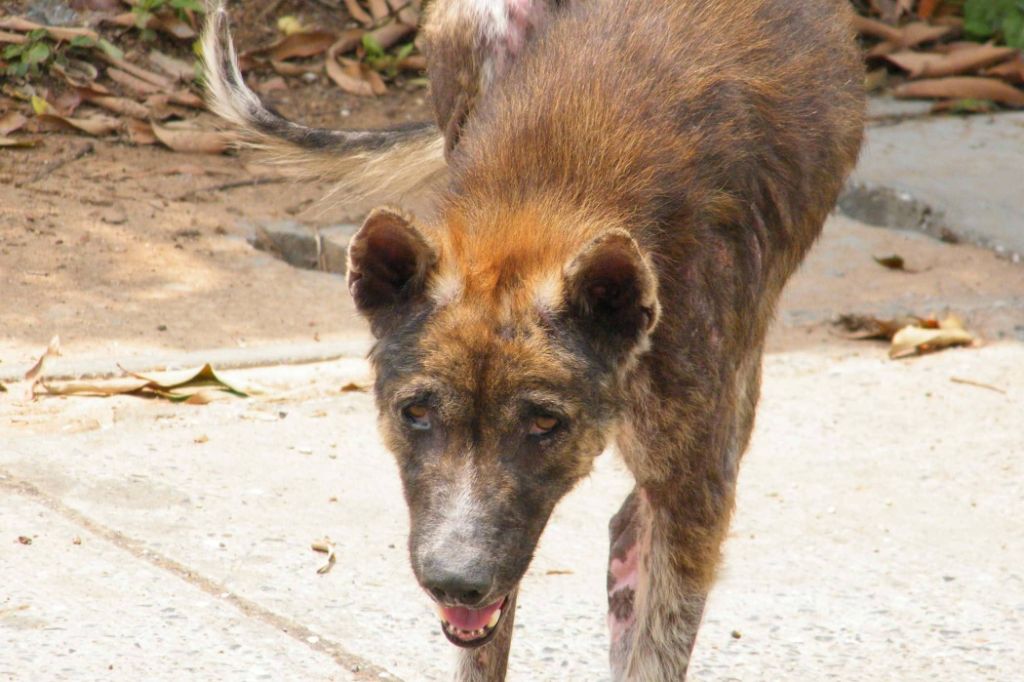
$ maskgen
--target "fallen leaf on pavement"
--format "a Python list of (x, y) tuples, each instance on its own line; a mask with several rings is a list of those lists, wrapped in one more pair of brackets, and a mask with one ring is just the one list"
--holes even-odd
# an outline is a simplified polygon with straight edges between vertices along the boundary
[(984, 44), (955, 50), (946, 54), (904, 51), (887, 55), (886, 59), (907, 72), (911, 78), (940, 77), (974, 72), (981, 68), (1000, 62), (1016, 54), (1017, 50), (1007, 47), (999, 47), (989, 44)]
[(901, 329), (894, 335), (889, 353), (889, 358), (896, 359), (931, 352), (955, 346), (962, 346), (969, 345), (975, 341), (975, 337), (965, 329), (962, 321), (956, 315), (950, 315), (940, 322), (938, 328), (926, 328), (914, 325), (909, 325)]
[(154, 134), (158, 140), (172, 150), (180, 152), (215, 154), (223, 153), (228, 148), (233, 138), (230, 134), (223, 132), (173, 126), (173, 125), (162, 126), (153, 122), (151, 126)]
[(364, 392), (368, 390), (369, 386), (356, 383), (357, 382), (351, 382), (341, 387), (340, 392)]
[(991, 78), (963, 76), (921, 80), (902, 84), (893, 89), (893, 96), (904, 98), (931, 98), (988, 100), (1011, 106), (1024, 107), (1024, 91), (997, 79)]
[(331, 570), (336, 560), (336, 547), (330, 539), (326, 538), (312, 543), (311, 548), (315, 551), (328, 554), (326, 563), (317, 569), (317, 574), (325, 574)]
[(873, 256), (873, 260), (884, 267), (894, 270), (906, 271), (905, 268), (905, 262), (903, 258), (896, 254), (883, 257)]
[(908, 316), (891, 319), (881, 319), (873, 316), (850, 314), (842, 314), (832, 323), (849, 334), (848, 338), (855, 340), (891, 340), (900, 329), (912, 325), (934, 329), (938, 328), (938, 322), (931, 319), (924, 319), (914, 316)]
[(47, 393), (55, 395), (76, 395), (106, 397), (117, 395), (136, 395), (140, 397), (159, 397), (175, 402), (190, 404), (204, 404), (230, 396), (245, 397), (250, 395), (223, 380), (210, 365), (206, 364), (199, 369), (162, 373), (152, 376), (125, 371), (126, 376), (115, 379), (91, 382), (85, 381), (71, 381), (42, 384)]

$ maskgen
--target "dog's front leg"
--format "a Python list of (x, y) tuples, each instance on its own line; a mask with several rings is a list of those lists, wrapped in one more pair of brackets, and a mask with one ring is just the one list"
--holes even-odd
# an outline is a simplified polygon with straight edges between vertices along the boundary
[(503, 682), (506, 675), (508, 659), (513, 633), (518, 588), (509, 595), (505, 613), (491, 641), (483, 646), (473, 649), (459, 649), (455, 677), (455, 682)]

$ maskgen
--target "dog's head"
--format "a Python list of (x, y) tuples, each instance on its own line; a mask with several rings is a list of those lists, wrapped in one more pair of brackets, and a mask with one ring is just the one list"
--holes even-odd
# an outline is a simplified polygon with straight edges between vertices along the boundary
[(415, 576), (438, 604), (447, 637), (460, 646), (479, 646), (490, 639), (511, 593), (528, 567), (541, 533), (556, 503), (591, 469), (593, 459), (604, 449), (617, 417), (619, 388), (657, 321), (659, 309), (653, 268), (627, 232), (575, 224), (560, 229), (533, 213), (504, 217), (501, 231), (449, 216), (432, 241), (403, 214), (386, 209), (373, 212), (350, 244), (348, 282), (358, 308), (369, 321), (378, 340), (373, 355), (381, 432), (399, 465), (411, 517), (410, 553)]

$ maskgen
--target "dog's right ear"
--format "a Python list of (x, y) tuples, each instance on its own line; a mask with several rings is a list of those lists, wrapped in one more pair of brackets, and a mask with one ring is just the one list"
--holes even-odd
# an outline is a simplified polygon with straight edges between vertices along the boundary
[(426, 282), (437, 261), (436, 252), (407, 216), (398, 211), (387, 208), (378, 208), (371, 212), (360, 229), (351, 240), (348, 249), (347, 282), (357, 308), (370, 322), (375, 335), (379, 337), (386, 328), (388, 320), (404, 313), (408, 307), (423, 298)]

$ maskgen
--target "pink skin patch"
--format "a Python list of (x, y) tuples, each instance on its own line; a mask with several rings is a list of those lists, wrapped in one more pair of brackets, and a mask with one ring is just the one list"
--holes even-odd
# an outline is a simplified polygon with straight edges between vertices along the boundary
[(640, 550), (640, 543), (636, 542), (630, 547), (623, 559), (612, 558), (609, 565), (609, 573), (612, 581), (608, 593), (611, 607), (608, 616), (608, 623), (613, 644), (619, 642), (635, 621), (635, 616), (633, 608), (633, 601), (639, 582)]

